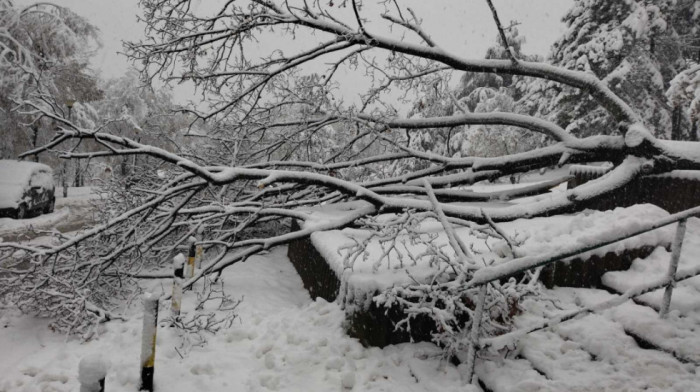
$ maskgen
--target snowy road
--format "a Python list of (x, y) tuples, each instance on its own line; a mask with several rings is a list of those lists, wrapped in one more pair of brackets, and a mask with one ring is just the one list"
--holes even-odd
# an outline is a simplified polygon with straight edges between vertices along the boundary
[(90, 187), (71, 188), (68, 198), (63, 198), (59, 187), (56, 191), (57, 197), (55, 211), (50, 214), (46, 214), (23, 220), (17, 220), (10, 218), (0, 218), (0, 237), (4, 241), (8, 242), (27, 241), (46, 234), (41, 232), (57, 230), (62, 233), (76, 231), (94, 224), (93, 214), (94, 210), (94, 203), (97, 199), (96, 195), (90, 193)]

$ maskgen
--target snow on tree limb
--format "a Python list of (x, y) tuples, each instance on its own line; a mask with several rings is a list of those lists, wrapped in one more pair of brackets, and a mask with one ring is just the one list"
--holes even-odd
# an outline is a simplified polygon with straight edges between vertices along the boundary
[[(142, 0), (149, 41), (128, 44), (128, 55), (141, 66), (143, 80), (192, 81), (209, 99), (204, 111), (188, 108), (192, 122), (184, 132), (187, 143), (166, 143), (156, 138), (147, 141), (141, 138), (150, 128), (123, 118), (133, 133), (121, 133), (103, 124), (84, 126), (66, 117), (58, 105), (41, 95), (20, 101), (24, 112), (50, 119), (59, 126), (54, 139), (24, 155), (58, 151), (66, 159), (134, 158), (131, 171), (105, 183), (105, 210), (100, 224), (72, 238), (64, 238), (50, 246), (21, 248), (16, 244), (0, 243), (0, 253), (7, 255), (21, 250), (37, 272), (37, 278), (23, 283), (13, 280), (25, 296), (52, 282), (47, 271), (56, 271), (66, 289), (51, 292), (67, 300), (67, 310), (85, 309), (84, 282), (103, 282), (110, 295), (123, 295), (121, 279), (170, 278), (170, 259), (200, 229), (207, 258), (202, 270), (184, 285), (274, 247), (320, 232), (364, 224), (391, 230), (415, 229), (393, 221), (394, 226), (373, 221), (381, 213), (437, 218), (448, 233), (453, 225), (478, 226), (475, 222), (490, 224), (493, 238), (499, 238), (497, 222), (575, 211), (587, 202), (614, 192), (643, 175), (663, 173), (678, 169), (700, 169), (700, 150), (694, 145), (657, 140), (630, 105), (592, 74), (519, 58), (468, 59), (439, 47), (411, 10), (384, 13), (373, 17), (413, 36), (414, 42), (380, 30), (369, 11), (353, 1), (346, 14), (317, 3), (253, 0), (245, 6), (229, 1), (214, 15), (197, 15), (188, 0)], [(589, 94), (622, 125), (621, 135), (578, 137), (552, 121), (510, 111), (514, 106), (496, 105), (483, 112), (464, 96), (455, 96), (449, 85), (452, 78), (465, 72), (486, 74), (496, 88), (471, 91), (496, 101), (505, 95), (491, 92), (503, 86), (505, 76), (526, 76), (559, 83)], [(612, 171), (577, 188), (524, 204), (478, 206), (471, 201), (514, 198), (542, 192), (561, 183), (561, 179), (503, 192), (482, 193), (464, 190), (461, 186), (564, 164), (609, 161), (617, 165)], [(454, 135), (469, 126), (481, 126), (485, 133), (534, 132), (539, 148), (504, 152), (498, 156), (466, 156), (453, 147)], [(341, 67), (366, 73), (372, 83), (362, 91), (359, 103), (347, 103), (341, 92), (351, 81), (341, 79)], [(465, 264), (474, 255), (452, 234), (449, 242), (458, 254), (451, 273), (466, 282), (473, 271)], [(353, 207), (317, 220), (303, 208), (336, 207), (350, 200)], [(310, 31), (318, 36), (297, 49), (285, 47), (284, 38)], [(464, 316), (472, 313), (459, 296), (466, 293), (459, 288), (439, 299), (463, 307)], [(413, 298), (432, 298), (434, 286), (424, 285), (402, 291)], [(395, 100), (409, 100), (414, 106), (408, 115), (399, 113)], [(273, 49), (255, 43), (276, 32)], [(306, 72), (313, 62), (325, 63), (324, 73)], [(402, 302), (415, 314), (427, 311), (408, 300)], [(444, 328), (453, 328), (454, 315), (441, 315)], [(504, 300), (495, 286), (489, 288), (488, 297)], [(389, 90), (402, 92), (400, 99), (386, 95)], [(79, 144), (90, 144), (91, 149), (77, 150)], [(292, 219), (301, 229), (290, 231)], [(404, 301), (388, 294), (387, 301)], [(435, 149), (425, 148), (422, 143), (438, 145)], [(110, 304), (105, 295), (100, 306)]]

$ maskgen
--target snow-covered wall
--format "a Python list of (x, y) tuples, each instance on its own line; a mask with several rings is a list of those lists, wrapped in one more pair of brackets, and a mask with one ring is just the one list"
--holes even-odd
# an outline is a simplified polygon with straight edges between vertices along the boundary
[[(350, 255), (352, 246), (367, 239), (370, 233), (362, 229), (347, 228), (342, 230), (318, 232), (311, 235), (312, 243), (341, 281), (341, 295), (349, 296), (343, 300), (357, 303), (367, 301), (368, 294), (384, 290), (393, 286), (411, 284), (413, 280), (424, 281), (436, 273), (425, 244), (411, 240), (407, 234), (397, 240), (398, 245), (390, 251), (377, 240), (371, 238), (360, 257), (352, 259)], [(644, 223), (653, 222), (669, 214), (655, 205), (645, 204), (605, 211), (588, 210), (578, 214), (516, 220), (498, 225), (513, 239), (519, 243), (518, 252), (520, 256), (533, 255), (555, 251), (574, 244), (592, 244), (607, 239), (611, 234), (630, 231)], [(609, 253), (618, 254), (647, 246), (665, 246), (670, 243), (674, 232), (672, 225), (576, 256), (584, 260), (593, 256), (603, 257)], [(465, 244), (481, 254), (486, 261), (496, 260), (500, 262), (510, 260), (512, 255), (503, 255), (508, 252), (504, 242), (491, 239), (487, 243), (465, 227), (455, 230)], [(433, 244), (441, 248), (450, 258), (454, 256), (442, 227), (436, 220), (422, 223), (419, 228), (424, 238), (434, 236)]]
[[(373, 299), (378, 293), (393, 286), (411, 284), (413, 279), (426, 281), (435, 273), (426, 245), (410, 240), (407, 234), (400, 235), (397, 242), (401, 244), (389, 252), (378, 240), (370, 238), (367, 230), (347, 228), (342, 230), (323, 231), (312, 234), (309, 239), (299, 240), (289, 245), (289, 256), (313, 298), (322, 297), (327, 300), (337, 300), (344, 306), (349, 320), (348, 327), (351, 335), (359, 338), (367, 345), (382, 345), (420, 339), (415, 336), (394, 336), (391, 318), (402, 319), (393, 308), (388, 313), (374, 304)], [(573, 215), (523, 219), (498, 225), (519, 244), (516, 252), (521, 256), (552, 252), (576, 244), (593, 244), (606, 239), (613, 234), (633, 230), (642, 224), (665, 217), (668, 213), (656, 206), (647, 204), (606, 211), (589, 210)], [(601, 274), (608, 270), (619, 270), (629, 265), (634, 258), (644, 256), (656, 247), (670, 245), (674, 232), (674, 226), (667, 226), (560, 262), (544, 271), (544, 278), (551, 282), (554, 277), (578, 287), (584, 282), (599, 282)], [(502, 262), (513, 259), (504, 241), (489, 239), (488, 244), (468, 229), (457, 229), (457, 234), (462, 240), (485, 258)], [(436, 220), (422, 222), (417, 229), (425, 238), (433, 238), (433, 244), (442, 248), (446, 255), (454, 257), (442, 227)], [(411, 327), (429, 339), (430, 327), (418, 319), (416, 325)], [(366, 247), (356, 259), (351, 257), (353, 246), (368, 240)], [(579, 266), (586, 260), (591, 260), (591, 267), (598, 274), (581, 273)], [(577, 281), (571, 280), (574, 273), (582, 275)], [(321, 211), (319, 220), (329, 211)]]

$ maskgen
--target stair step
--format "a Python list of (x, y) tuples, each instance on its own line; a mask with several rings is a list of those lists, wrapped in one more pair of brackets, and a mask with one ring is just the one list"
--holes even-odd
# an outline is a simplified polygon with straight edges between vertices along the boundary
[(532, 365), (528, 360), (520, 358), (510, 359), (507, 358), (502, 360), (478, 360), (475, 367), (475, 373), (483, 385), (485, 389), (494, 392), (538, 391), (554, 391), (559, 390), (556, 382), (553, 382), (534, 369)]
[[(601, 277), (603, 286), (617, 293), (622, 293), (629, 289), (655, 280), (664, 277), (667, 273), (671, 256), (671, 252), (659, 246), (649, 256), (642, 259), (635, 259), (628, 270), (607, 272)], [(700, 311), (700, 276), (698, 276), (678, 283), (674, 290), (670, 309), (675, 309), (684, 314)], [(700, 253), (700, 219), (692, 218), (687, 220), (687, 228), (682, 248), (678, 267), (679, 271), (700, 265), (700, 257), (696, 256)], [(664, 290), (657, 290), (635, 298), (636, 302), (649, 306), (655, 309), (660, 309)]]
[[(690, 360), (685, 363), (667, 352), (642, 348), (626, 332), (634, 326), (633, 320), (639, 320), (639, 324), (648, 322), (651, 327), (637, 326), (635, 331), (643, 333), (646, 338), (660, 339), (664, 333), (671, 337), (666, 344), (669, 349), (685, 344), (685, 351), (677, 352), (693, 360), (700, 351), (693, 344), (690, 333), (685, 324), (676, 325), (674, 321), (660, 320), (652, 309), (629, 302), (619, 312), (605, 311), (601, 314), (591, 314), (580, 319), (569, 321), (547, 330), (537, 331), (522, 338), (518, 344), (519, 358), (505, 360), (479, 361), (477, 374), (487, 388), (495, 392), (534, 390), (616, 391), (621, 390), (692, 390), (697, 387), (700, 377), (696, 372), (696, 364)], [(602, 290), (559, 288), (546, 293), (548, 297), (557, 298), (557, 306), (567, 311), (611, 298), (613, 295)], [(517, 318), (520, 326), (535, 321), (538, 306), (530, 306), (526, 314)], [(550, 317), (563, 310), (552, 311), (541, 305), (539, 317)]]
[[(650, 307), (629, 301), (619, 306), (605, 311), (603, 315), (621, 325), (627, 333), (655, 348), (671, 354), (679, 360), (700, 365), (700, 311), (689, 311), (684, 314), (678, 311), (671, 311), (666, 319), (661, 319), (656, 310)], [(581, 305), (587, 306), (610, 299), (616, 295), (604, 291), (596, 290), (577, 290)]]

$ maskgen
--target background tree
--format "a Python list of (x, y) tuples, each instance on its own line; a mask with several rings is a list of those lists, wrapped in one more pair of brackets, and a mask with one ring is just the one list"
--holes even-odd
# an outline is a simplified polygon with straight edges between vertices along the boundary
[(17, 103), (31, 96), (42, 96), (66, 110), (65, 102), (70, 101), (88, 102), (99, 98), (100, 93), (96, 86), (96, 78), (87, 67), (88, 57), (99, 44), (97, 28), (67, 8), (48, 3), (39, 3), (20, 9), (11, 0), (1, 0), (0, 5), (0, 47), (2, 51), (0, 59), (0, 121), (6, 141), (0, 148), (0, 156), (4, 158), (14, 157), (19, 153), (46, 143), (53, 135), (53, 129), (56, 124), (42, 116), (27, 116), (15, 110)]
[[(522, 107), (520, 101), (533, 80), (519, 76), (482, 73), (466, 73), (461, 79), (456, 95), (464, 107), (473, 112), (487, 113), (496, 111), (509, 112), (522, 112), (527, 109)], [(478, 125), (472, 127), (467, 133), (469, 155), (488, 157), (508, 155), (528, 151), (546, 144), (548, 139), (539, 134), (522, 130), (512, 126), (502, 125), (488, 127)], [(499, 59), (506, 60), (510, 58), (511, 53), (515, 58), (533, 62), (542, 61), (540, 57), (527, 55), (521, 51), (526, 38), (520, 35), (515, 22), (511, 22), (511, 26), (504, 30), (505, 43), (502, 35), (498, 35), (496, 45), (489, 48), (486, 54), (486, 59)]]
[[(426, 118), (438, 116), (451, 116), (457, 113), (521, 112), (519, 102), (531, 81), (526, 78), (507, 74), (503, 75), (491, 73), (464, 72), (455, 88), (444, 75), (436, 75), (435, 80), (425, 84), (429, 87), (417, 101), (407, 117)], [(428, 129), (407, 133), (399, 142), (416, 149), (450, 157), (465, 157), (470, 156), (491, 157), (523, 152), (546, 144), (547, 137), (507, 125), (474, 125)], [(511, 22), (510, 26), (503, 31), (508, 42), (504, 43), (503, 39), (499, 33), (494, 46), (487, 50), (484, 58), (505, 60), (511, 58), (507, 46), (516, 58), (531, 61), (541, 61), (537, 56), (529, 56), (522, 53), (522, 48), (525, 38), (520, 35), (515, 22)], [(408, 166), (402, 170), (413, 170), (425, 168), (429, 163), (418, 160), (408, 160)]]
[[(153, 88), (142, 84), (136, 71), (132, 69), (123, 76), (100, 83), (100, 88), (104, 93), (103, 99), (93, 103), (102, 121), (104, 129), (107, 133), (126, 137), (157, 146), (164, 149), (189, 154), (194, 152), (187, 149), (187, 143), (184, 143), (184, 135), (188, 133), (191, 120), (186, 115), (176, 112), (176, 106), (172, 101), (172, 97), (166, 90)], [(148, 166), (146, 162), (139, 163), (136, 156), (120, 157), (107, 161), (121, 177), (125, 177), (134, 171), (134, 167), (139, 165)]]
[[(641, 114), (645, 123), (657, 137), (679, 139), (692, 138), (687, 117), (682, 118), (679, 108), (674, 109), (663, 97), (673, 78), (692, 64), (687, 54), (694, 53), (690, 49), (698, 37), (697, 27), (691, 27), (697, 17), (692, 10), (696, 8), (696, 1), (648, 1), (610, 2), (594, 0), (577, 0), (563, 19), (568, 28), (562, 37), (554, 44), (551, 58), (552, 64), (594, 74)], [(615, 132), (619, 124), (582, 91), (543, 81), (530, 87), (529, 98), (532, 112), (547, 117), (573, 133), (584, 136), (599, 133), (611, 134)]]

